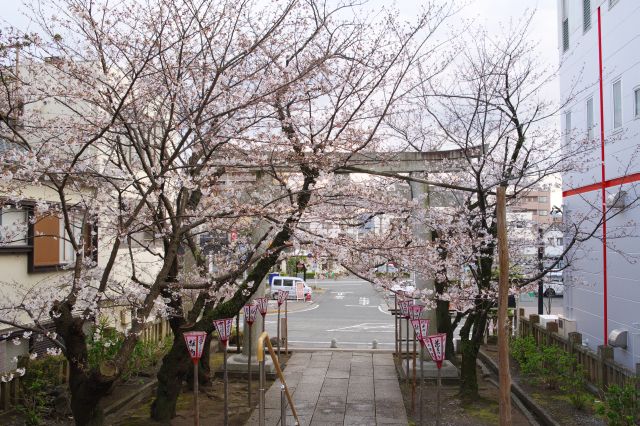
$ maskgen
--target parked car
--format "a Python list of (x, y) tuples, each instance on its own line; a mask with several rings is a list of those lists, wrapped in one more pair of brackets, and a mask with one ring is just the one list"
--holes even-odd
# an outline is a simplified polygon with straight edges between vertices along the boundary
[(296, 299), (296, 289), (300, 282), (302, 283), (304, 290), (304, 298), (306, 299), (312, 295), (312, 290), (302, 278), (294, 277), (285, 277), (277, 276), (272, 278), (271, 287), (271, 297), (276, 300), (278, 291), (285, 290), (289, 292), (288, 299)]
[(415, 291), (415, 287), (413, 281), (407, 280), (399, 283), (395, 284), (389, 289), (388, 293), (389, 297), (393, 297), (395, 292), (396, 293), (402, 291), (406, 292), (407, 293), (412, 293)]

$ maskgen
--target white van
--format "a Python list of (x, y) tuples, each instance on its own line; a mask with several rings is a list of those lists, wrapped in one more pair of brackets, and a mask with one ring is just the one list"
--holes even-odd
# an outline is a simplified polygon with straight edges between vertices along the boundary
[(311, 296), (312, 290), (305, 282), (302, 278), (294, 277), (283, 277), (277, 276), (272, 278), (271, 289), (271, 297), (276, 300), (278, 291), (285, 290), (289, 292), (288, 299), (296, 299), (296, 288), (302, 284), (303, 288), (304, 295), (304, 299), (307, 299), (307, 295)]

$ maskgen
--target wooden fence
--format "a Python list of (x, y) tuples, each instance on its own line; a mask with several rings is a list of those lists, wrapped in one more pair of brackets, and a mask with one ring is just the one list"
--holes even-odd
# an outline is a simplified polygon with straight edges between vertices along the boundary
[(630, 383), (632, 379), (640, 377), (640, 366), (635, 373), (614, 361), (614, 349), (610, 346), (599, 346), (597, 353), (582, 344), (582, 335), (577, 332), (570, 332), (566, 338), (558, 333), (558, 325), (555, 321), (547, 323), (545, 327), (541, 327), (539, 315), (531, 315), (527, 319), (524, 314), (524, 309), (520, 309), (518, 315), (518, 335), (523, 337), (532, 335), (538, 345), (555, 345), (567, 352), (575, 355), (578, 363), (583, 367), (588, 382), (602, 390), (613, 384), (623, 386)]

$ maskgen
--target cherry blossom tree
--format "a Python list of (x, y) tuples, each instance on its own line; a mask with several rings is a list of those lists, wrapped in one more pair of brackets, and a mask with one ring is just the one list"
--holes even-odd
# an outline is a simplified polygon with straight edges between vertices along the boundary
[[(349, 3), (331, 8), (323, 2), (282, 1), (263, 7), (260, 2), (210, 2), (202, 0), (118, 2), (83, 0), (50, 0), (32, 9), (43, 31), (39, 34), (2, 33), (2, 48), (0, 132), (3, 141), (1, 190), (4, 204), (28, 206), (30, 241), (61, 240), (67, 257), (41, 284), (16, 290), (13, 282), (4, 282), (0, 321), (13, 327), (45, 335), (70, 363), (71, 407), (77, 424), (101, 424), (100, 401), (117, 381), (148, 322), (157, 317), (168, 317), (175, 338), (160, 370), (158, 391), (151, 416), (164, 421), (175, 414), (175, 403), (189, 363), (181, 334), (187, 330), (213, 330), (212, 319), (236, 315), (289, 244), (307, 208), (322, 203), (322, 198), (313, 199), (317, 183), (331, 181), (325, 177), (357, 152), (378, 147), (381, 125), (396, 103), (408, 93), (403, 82), (416, 65), (434, 53), (430, 39), (449, 13), (448, 5), (429, 3), (414, 23), (401, 22), (394, 14), (361, 18)], [(90, 366), (85, 325), (120, 308), (135, 312), (114, 358)], [(201, 233), (227, 233), (232, 230), (241, 237), (216, 255), (218, 264), (227, 266), (214, 272), (197, 241)], [(13, 61), (8, 52), (20, 41), (21, 62)], [(52, 232), (51, 223), (60, 224), (62, 232)], [(257, 176), (256, 180), (233, 177)]]

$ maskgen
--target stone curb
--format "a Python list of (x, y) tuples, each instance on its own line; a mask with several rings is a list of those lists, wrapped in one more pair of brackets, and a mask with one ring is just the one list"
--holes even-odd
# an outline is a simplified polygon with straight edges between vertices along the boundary
[[(511, 391), (535, 417), (539, 421), (542, 426), (562, 426), (554, 420), (549, 413), (534, 400), (516, 383), (511, 383)], [(478, 357), (494, 374), (498, 374), (498, 367), (492, 358), (488, 356), (481, 348), (478, 353)]]
[(104, 415), (105, 417), (116, 413), (125, 407), (131, 402), (138, 399), (143, 399), (150, 395), (154, 389), (157, 385), (157, 379), (154, 380), (146, 384), (140, 388), (108, 406), (103, 409)]

